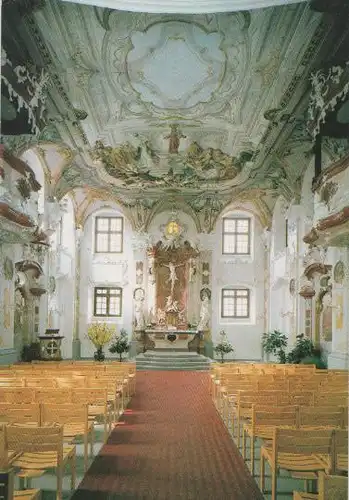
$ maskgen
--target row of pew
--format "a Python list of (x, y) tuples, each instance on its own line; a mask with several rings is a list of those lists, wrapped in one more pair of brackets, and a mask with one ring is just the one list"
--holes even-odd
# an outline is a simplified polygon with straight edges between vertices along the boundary
[(113, 427), (135, 392), (135, 364), (114, 362), (98, 363), (88, 362), (41, 362), (0, 367), (0, 471), (9, 471), (10, 477), (14, 474), (19, 478), (22, 488), (18, 491), (14, 491), (12, 479), (6, 499), (28, 500), (40, 498), (40, 491), (31, 488), (31, 479), (41, 477), (48, 469), (55, 469), (57, 482), (56, 499), (63, 500), (63, 478), (67, 468), (70, 472), (70, 488), (74, 491), (76, 482), (76, 441), (82, 438), (84, 454), (84, 471), (87, 471), (89, 457), (93, 456), (95, 423), (103, 423), (103, 440), (106, 441)]
[[(317, 370), (314, 365), (278, 365), (259, 363), (236, 363), (213, 364), (211, 368), (209, 388), (216, 407), (254, 477), (258, 457), (260, 462), (259, 483), (261, 491), (265, 492), (266, 465), (271, 472), (271, 500), (277, 500), (278, 492), (278, 476), (280, 470), (287, 470), (293, 478), (304, 480), (304, 491), (294, 491), (293, 499), (330, 500), (333, 496), (323, 496), (329, 487), (336, 490), (335, 500), (347, 499), (348, 447), (348, 373), (340, 370)], [(257, 442), (262, 444), (257, 458)], [(310, 488), (317, 492), (309, 492)]]

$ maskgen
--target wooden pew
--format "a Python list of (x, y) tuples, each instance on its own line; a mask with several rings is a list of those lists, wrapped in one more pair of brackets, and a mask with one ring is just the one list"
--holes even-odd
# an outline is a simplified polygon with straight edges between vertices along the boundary
[(76, 453), (75, 446), (64, 446), (63, 435), (63, 426), (55, 424), (50, 426), (38, 427), (10, 424), (6, 428), (8, 448), (14, 452), (19, 453), (19, 457), (12, 461), (12, 465), (20, 471), (21, 476), (31, 477), (36, 476), (38, 471), (44, 471), (47, 469), (56, 468), (57, 486), (56, 500), (63, 500), (63, 477), (65, 465), (69, 463), (71, 468), (71, 490), (75, 489), (76, 465)]
[(283, 469), (293, 472), (298, 472), (307, 473), (309, 478), (316, 479), (319, 472), (329, 470), (331, 471), (335, 469), (335, 455), (334, 451), (335, 441), (335, 429), (320, 429), (316, 430), (306, 429), (286, 429), (277, 427), (274, 429), (272, 441), (264, 443), (261, 448), (260, 479), (260, 488), (263, 493), (265, 489), (265, 465), (266, 461), (270, 465), (272, 480), (272, 491), (271, 500), (277, 500), (277, 477), (279, 469)]
[(319, 472), (318, 487), (318, 494), (304, 492), (294, 491), (293, 494), (293, 500), (348, 500), (348, 478), (344, 476), (328, 475), (322, 472)]

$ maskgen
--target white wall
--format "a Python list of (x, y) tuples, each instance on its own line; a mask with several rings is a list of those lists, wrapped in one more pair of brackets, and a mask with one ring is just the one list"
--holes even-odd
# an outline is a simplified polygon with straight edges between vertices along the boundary
[[(80, 297), (79, 331), (81, 343), (81, 357), (92, 357), (95, 351), (94, 347), (87, 336), (88, 324), (94, 321), (104, 321), (116, 326), (118, 333), (122, 327), (126, 329), (130, 338), (132, 333), (133, 298), (132, 296), (135, 280), (134, 260), (132, 242), (132, 229), (128, 220), (124, 217), (123, 252), (116, 254), (94, 254), (94, 246), (95, 216), (123, 216), (122, 210), (115, 208), (103, 208), (95, 211), (88, 217), (84, 225), (81, 246), (81, 264)], [(122, 317), (94, 318), (93, 313), (94, 287), (99, 286), (122, 287)], [(108, 357), (112, 355), (107, 353)]]
[[(233, 345), (235, 352), (229, 356), (237, 359), (260, 360), (262, 355), (261, 348), (261, 336), (264, 326), (264, 286), (265, 264), (265, 254), (263, 238), (263, 229), (257, 217), (249, 211), (227, 209), (222, 213), (217, 222), (213, 236), (212, 259), (212, 339), (215, 344), (219, 339), (219, 332), (224, 329), (229, 340)], [(222, 220), (224, 216), (251, 217), (251, 229), (252, 235), (251, 256), (231, 256), (222, 254)], [(221, 318), (221, 292), (223, 288), (229, 286), (246, 288), (250, 289), (251, 305), (249, 319), (229, 319)]]

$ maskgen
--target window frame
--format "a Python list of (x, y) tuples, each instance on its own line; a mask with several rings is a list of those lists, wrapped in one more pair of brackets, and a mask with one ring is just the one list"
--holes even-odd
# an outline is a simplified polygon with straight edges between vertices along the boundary
[[(224, 319), (234, 319), (232, 320), (238, 319), (251, 320), (251, 291), (249, 288), (241, 287), (225, 287), (221, 289), (221, 318)], [(224, 295), (227, 291), (231, 292), (235, 292), (234, 297), (235, 300), (234, 305), (234, 315), (224, 315), (224, 299), (228, 297)], [(242, 292), (240, 291), (247, 292), (247, 295), (239, 296), (247, 299), (247, 315), (236, 315), (237, 306), (236, 303), (236, 299), (239, 298), (238, 292)]]
[[(222, 254), (224, 255), (247, 256), (251, 256), (251, 241), (252, 237), (251, 230), (251, 217), (245, 216), (227, 216), (222, 218)], [(244, 221), (248, 220), (248, 229), (247, 233), (242, 233), (237, 231), (231, 232), (233, 231), (225, 231), (225, 221), (227, 220)], [(238, 237), (240, 235), (245, 235), (248, 234), (248, 247), (247, 252), (237, 252), (236, 249), (237, 249)], [(225, 252), (225, 237), (228, 235), (235, 235), (235, 239), (234, 252)]]
[[(124, 218), (121, 216), (110, 215), (108, 216), (101, 215), (95, 217), (94, 225), (95, 223), (94, 232), (94, 252), (98, 254), (118, 254), (123, 253), (124, 239)], [(110, 251), (110, 238), (111, 234), (121, 234), (121, 243), (119, 251)], [(103, 250), (105, 251), (98, 250), (98, 234), (106, 234), (108, 237), (108, 250)], [(110, 231), (111, 219), (117, 219), (121, 220), (121, 231)], [(108, 219), (108, 231), (102, 231), (98, 230), (98, 219)]]
[[(122, 317), (123, 307), (123, 291), (122, 287), (118, 287), (112, 286), (114, 287), (104, 286), (98, 286), (93, 288), (93, 298), (94, 296), (93, 305), (93, 317)], [(120, 309), (119, 307), (120, 314), (110, 314), (110, 290), (116, 290), (120, 291)], [(98, 314), (96, 309), (97, 303), (97, 297), (106, 297), (107, 301), (107, 307), (106, 314)], [(98, 294), (96, 290), (103, 290), (105, 289), (107, 290), (107, 294)]]

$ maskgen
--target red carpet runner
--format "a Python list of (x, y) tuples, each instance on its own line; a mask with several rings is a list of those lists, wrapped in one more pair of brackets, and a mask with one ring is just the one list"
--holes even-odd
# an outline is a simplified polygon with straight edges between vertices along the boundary
[(123, 423), (118, 425), (112, 433), (108, 441), (94, 461), (77, 491), (73, 496), (73, 500), (115, 500), (119, 499), (146, 500), (262, 500), (263, 498), (216, 411), (208, 392), (208, 373), (171, 371), (155, 372), (143, 372), (137, 372), (137, 382), (136, 393), (122, 419)]

